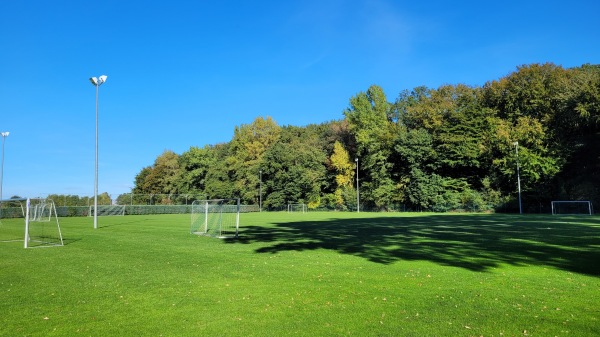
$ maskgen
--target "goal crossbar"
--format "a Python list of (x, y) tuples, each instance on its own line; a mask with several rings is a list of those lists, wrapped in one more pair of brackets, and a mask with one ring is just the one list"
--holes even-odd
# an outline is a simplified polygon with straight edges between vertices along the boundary
[(578, 201), (560, 200), (558, 201), (551, 201), (551, 209), (553, 215), (573, 215), (580, 214), (593, 215), (593, 207), (591, 201)]
[(307, 209), (306, 204), (302, 203), (298, 203), (294, 204), (288, 204), (287, 207), (287, 211), (290, 212), (298, 212), (305, 213)]
[[(15, 198), (6, 200), (0, 200), (0, 205), (13, 203), (17, 206), (12, 208), (17, 209), (6, 215), (12, 218), (24, 218), (24, 235), (22, 239), (8, 240), (8, 242), (13, 241), (19, 241), (23, 240), (24, 248), (42, 247), (63, 246), (64, 244), (61, 231), (55, 204), (51, 199), (35, 198)], [(13, 231), (17, 228), (13, 226)]]
[(190, 233), (194, 234), (221, 238), (234, 237), (238, 237), (239, 227), (240, 203), (240, 199), (214, 199), (212, 200), (197, 200), (192, 203)]

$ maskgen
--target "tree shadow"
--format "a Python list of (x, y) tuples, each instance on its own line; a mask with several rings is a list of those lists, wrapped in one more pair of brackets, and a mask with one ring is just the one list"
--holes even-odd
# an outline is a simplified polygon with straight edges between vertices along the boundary
[(299, 221), (279, 223), (266, 227), (256, 226), (244, 227), (238, 238), (229, 243), (263, 243), (267, 245), (255, 251), (259, 253), (275, 253), (285, 251), (298, 251), (322, 249), (334, 250), (340, 253), (361, 257), (376, 263), (389, 264), (402, 260), (417, 260), (430, 261), (442, 265), (459, 267), (475, 271), (485, 271), (502, 264), (519, 265), (542, 265), (594, 276), (600, 276), (600, 225), (597, 217), (564, 217), (497, 215), (431, 215), (415, 217), (382, 217), (351, 219), (332, 219), (324, 221)]

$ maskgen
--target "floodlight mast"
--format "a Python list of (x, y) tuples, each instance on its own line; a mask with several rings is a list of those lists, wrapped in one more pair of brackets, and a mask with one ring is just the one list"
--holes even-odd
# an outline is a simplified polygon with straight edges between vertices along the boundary
[(94, 190), (94, 229), (98, 228), (97, 227), (97, 219), (98, 197), (98, 100), (99, 86), (103, 84), (106, 81), (107, 77), (106, 75), (102, 75), (98, 77), (100, 78), (92, 77), (91, 76), (90, 81), (96, 88), (96, 113), (95, 136), (95, 157)]
[(0, 169), (0, 214), (1, 216), (1, 211), (2, 193), (3, 176), (4, 158), (4, 146), (6, 137), (10, 136), (9, 135), (9, 132), (2, 132), (0, 133), (3, 139), (2, 142), (2, 159)]

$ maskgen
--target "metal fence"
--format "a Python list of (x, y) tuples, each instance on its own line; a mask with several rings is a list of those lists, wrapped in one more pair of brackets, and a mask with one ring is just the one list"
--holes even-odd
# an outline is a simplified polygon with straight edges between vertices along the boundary
[[(125, 215), (141, 215), (164, 214), (191, 214), (192, 205), (125, 205)], [(57, 217), (81, 217), (90, 216), (92, 214), (92, 207), (88, 206), (56, 206)], [(10, 207), (3, 207), (1, 209), (0, 218), (24, 218), (24, 208), (12, 206)], [(240, 205), (240, 212), (244, 213), (255, 212), (259, 212), (260, 210), (258, 205)]]

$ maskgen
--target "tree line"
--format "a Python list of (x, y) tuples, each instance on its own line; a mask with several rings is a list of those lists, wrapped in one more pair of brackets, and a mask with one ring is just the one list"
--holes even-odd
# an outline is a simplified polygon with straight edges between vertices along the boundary
[(241, 198), (243, 203), (261, 204), (266, 209), (279, 209), (290, 203), (306, 203), (309, 208), (356, 209), (359, 199), (361, 209), (386, 210), (402, 209), (430, 211), (513, 211), (517, 208), (517, 164), (519, 168), (524, 209), (529, 212), (548, 212), (549, 200), (585, 200), (600, 201), (600, 65), (586, 65), (566, 69), (551, 63), (522, 65), (506, 76), (477, 87), (460, 84), (429, 88), (422, 86), (400, 92), (394, 102), (389, 100), (381, 87), (374, 85), (350, 98), (342, 119), (304, 126), (279, 125), (270, 117), (258, 117), (251, 123), (235, 127), (232, 139), (225, 143), (191, 147), (181, 155), (166, 149), (150, 166), (142, 168), (135, 178), (133, 194), (186, 194), (203, 195), (207, 198)]

